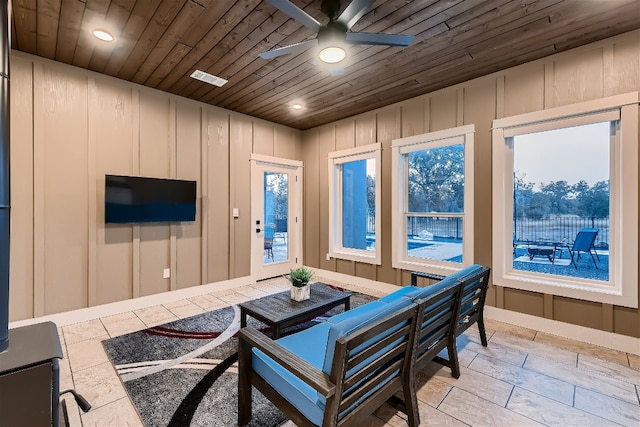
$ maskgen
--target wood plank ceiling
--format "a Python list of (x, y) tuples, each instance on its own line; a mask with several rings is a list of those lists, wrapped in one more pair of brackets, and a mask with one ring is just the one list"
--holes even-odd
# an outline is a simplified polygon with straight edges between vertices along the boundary
[[(231, 110), (301, 129), (307, 129), (407, 99), (483, 75), (632, 30), (640, 28), (640, 2), (636, 0), (378, 0), (351, 30), (356, 31), (414, 35), (415, 39), (409, 47), (351, 46), (344, 75), (334, 76), (320, 64), (312, 50), (268, 60), (258, 57), (260, 52), (310, 39), (317, 35), (263, 0), (13, 0), (12, 47), (18, 50), (98, 72)], [(197, 68), (230, 81), (220, 89), (188, 77)], [(320, 0), (291, 0), (324, 25), (329, 20), (320, 10)], [(101, 42), (90, 35), (94, 28), (108, 29), (115, 37), (114, 43)], [(296, 101), (305, 107), (299, 113), (290, 108)]]

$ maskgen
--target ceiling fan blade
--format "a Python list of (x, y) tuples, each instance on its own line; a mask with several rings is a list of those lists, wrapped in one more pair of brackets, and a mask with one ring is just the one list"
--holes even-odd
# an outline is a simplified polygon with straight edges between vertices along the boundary
[(317, 39), (312, 39), (303, 42), (279, 48), (274, 49), (264, 52), (260, 53), (259, 56), (264, 59), (272, 59), (276, 57), (288, 54), (294, 53), (305, 50), (311, 47), (316, 46), (318, 42)]
[(405, 35), (400, 35), (377, 33), (372, 33), (348, 32), (346, 35), (346, 41), (353, 44), (376, 45), (403, 46), (409, 46), (412, 42), (415, 36)]
[(278, 9), (292, 18), (299, 23), (305, 26), (310, 29), (314, 32), (318, 33), (321, 27), (321, 23), (305, 12), (294, 4), (287, 0), (266, 0), (271, 4)]
[(368, 10), (375, 0), (353, 0), (345, 9), (336, 21), (344, 25), (349, 30)]

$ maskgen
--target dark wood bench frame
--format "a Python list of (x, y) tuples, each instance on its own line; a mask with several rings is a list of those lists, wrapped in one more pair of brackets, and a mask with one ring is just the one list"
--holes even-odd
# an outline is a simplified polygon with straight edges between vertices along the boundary
[[(455, 330), (455, 336), (458, 336), (475, 323), (477, 323), (481, 342), (484, 347), (487, 347), (486, 329), (484, 323), (484, 307), (486, 300), (486, 296), (489, 285), (490, 271), (490, 267), (484, 267), (481, 272), (462, 281), (458, 281), (463, 290), (461, 294), (461, 302)], [(447, 277), (423, 272), (411, 272), (411, 286), (417, 286), (419, 277), (439, 281)]]
[[(309, 420), (252, 369), (252, 347), (257, 347), (275, 361), (323, 395), (327, 399), (322, 426), (359, 426), (372, 413), (398, 391), (402, 391), (411, 427), (419, 426), (419, 416), (414, 384), (415, 331), (418, 320), (419, 305), (413, 303), (395, 313), (336, 341), (331, 374), (328, 375), (279, 345), (252, 327), (242, 328), (239, 335), (238, 402), (238, 425), (246, 425), (251, 419), (251, 387), (254, 386), (298, 426), (314, 426)], [(401, 338), (405, 338), (382, 356), (362, 368), (355, 374), (346, 379), (347, 371)], [(399, 326), (404, 325), (397, 331), (384, 338), (369, 348), (355, 355), (350, 355), (350, 351), (379, 334)], [(389, 378), (391, 379), (342, 418), (338, 419), (339, 414), (351, 406), (364, 395)], [(344, 392), (364, 378), (367, 379), (351, 393)]]

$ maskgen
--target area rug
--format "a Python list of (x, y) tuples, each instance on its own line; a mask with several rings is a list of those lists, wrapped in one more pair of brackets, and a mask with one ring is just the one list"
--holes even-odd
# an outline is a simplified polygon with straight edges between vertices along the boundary
[[(240, 328), (240, 308), (234, 305), (224, 308), (103, 341), (103, 345), (141, 419), (147, 427), (208, 426), (233, 426), (237, 424), (237, 333)], [(281, 425), (288, 419), (254, 388), (253, 393), (253, 409), (251, 426), (272, 427)], [(287, 332), (309, 327), (326, 318), (344, 310), (340, 305), (321, 316), (290, 328)], [(374, 297), (354, 292), (351, 298), (351, 308), (371, 301)], [(267, 326), (249, 317), (247, 323), (265, 332), (270, 332)], [(327, 286), (320, 283), (312, 286)]]

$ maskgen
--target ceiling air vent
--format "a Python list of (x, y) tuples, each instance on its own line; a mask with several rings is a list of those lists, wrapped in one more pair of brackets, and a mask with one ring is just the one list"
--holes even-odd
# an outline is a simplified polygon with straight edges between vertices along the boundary
[(200, 70), (195, 70), (191, 75), (192, 78), (202, 81), (206, 83), (220, 87), (227, 83), (229, 81), (224, 79), (205, 72)]

